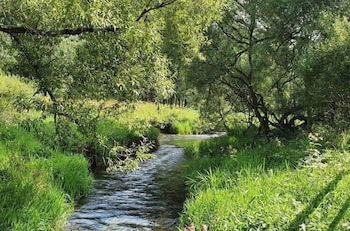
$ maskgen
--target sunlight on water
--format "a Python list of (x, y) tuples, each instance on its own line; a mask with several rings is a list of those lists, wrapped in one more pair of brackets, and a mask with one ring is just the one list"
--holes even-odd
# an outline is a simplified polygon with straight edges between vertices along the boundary
[(69, 222), (66, 231), (81, 230), (95, 230), (146, 231), (150, 230), (161, 231), (168, 231), (175, 230), (178, 217), (185, 199), (185, 186), (183, 181), (180, 176), (179, 168), (185, 159), (183, 149), (174, 145), (182, 141), (189, 141), (207, 139), (216, 135), (191, 135), (187, 136), (171, 135), (162, 135), (160, 141), (161, 145), (154, 158), (144, 162), (139, 169), (126, 173), (104, 174), (97, 176), (94, 182), (94, 191), (90, 197), (81, 202), (82, 205), (76, 209)]

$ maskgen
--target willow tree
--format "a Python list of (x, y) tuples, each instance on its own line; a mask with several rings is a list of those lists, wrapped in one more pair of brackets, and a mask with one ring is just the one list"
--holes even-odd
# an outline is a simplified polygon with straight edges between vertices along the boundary
[(332, 125), (340, 125), (343, 129), (349, 126), (350, 112), (350, 75), (349, 73), (350, 61), (348, 57), (350, 50), (350, 23), (347, 17), (340, 17), (333, 14), (325, 14), (323, 24), (324, 30), (322, 30), (324, 38), (316, 41), (310, 45), (300, 60), (300, 64), (299, 69), (300, 73), (303, 77), (305, 85), (304, 102), (308, 109), (309, 117), (315, 122), (320, 122)]
[[(22, 74), (38, 81), (43, 91), (51, 95), (63, 84), (67, 76), (60, 77), (63, 68), (66, 75), (72, 76), (72, 69), (66, 71), (61, 62), (67, 67), (67, 54), (75, 56), (68, 58), (74, 63), (73, 70), (79, 68), (78, 80), (101, 84), (101, 78), (109, 79), (107, 84), (113, 86), (113, 82), (119, 86), (130, 84), (124, 88), (132, 89), (132, 86), (138, 86), (142, 89), (151, 85), (153, 87), (159, 86), (156, 82), (169, 77), (167, 56), (163, 54), (161, 49), (163, 41), (171, 40), (171, 34), (165, 32), (169, 29), (166, 24), (169, 20), (168, 16), (171, 15), (172, 30), (179, 35), (176, 42), (195, 41), (183, 52), (187, 52), (200, 44), (201, 34), (216, 15), (220, 5), (216, 3), (212, 6), (215, 1), (209, 0), (196, 1), (172, 0), (159, 1), (155, 0), (146, 0), (134, 2), (119, 0), (93, 1), (54, 1), (31, 1), (27, 0), (13, 1), (0, 2), (0, 31), (9, 35), (13, 40), (13, 45), (20, 51), (18, 68)], [(71, 51), (63, 53), (57, 50), (70, 45)], [(120, 76), (119, 81), (110, 79)], [(145, 77), (155, 78), (145, 81)], [(142, 81), (149, 83), (144, 85)]]
[(17, 50), (17, 65), (9, 70), (31, 79), (38, 83), (39, 89), (42, 93), (49, 95), (53, 103), (53, 114), (59, 114), (60, 100), (83, 98), (101, 99), (112, 98), (122, 101), (151, 97), (161, 99), (168, 97), (173, 93), (174, 83), (173, 75), (170, 67), (175, 63), (175, 58), (169, 58), (173, 54), (165, 51), (165, 43), (167, 48), (173, 47), (181, 53), (181, 60), (188, 58), (188, 54), (197, 50), (203, 40), (203, 33), (213, 20), (218, 17), (223, 1), (207, 0), (194, 1), (186, 0), (142, 0), (138, 1), (116, 0), (91, 1), (85, 0), (21, 0), (17, 1), (5, 0), (0, 2), (0, 33), (12, 40), (12, 47)]
[(265, 135), (269, 135), (272, 126), (284, 131), (291, 131), (307, 123), (306, 109), (300, 96), (303, 89), (303, 78), (297, 74), (297, 58), (314, 38), (317, 28), (313, 29), (314, 23), (320, 17), (321, 13), (337, 1), (302, 1), (248, 0), (229, 0), (223, 18), (215, 22), (207, 34), (211, 41), (202, 47), (202, 53), (192, 65), (192, 72), (188, 75), (192, 82), (202, 91), (217, 95), (236, 107), (236, 111), (240, 111), (251, 115), (259, 121), (260, 129)]

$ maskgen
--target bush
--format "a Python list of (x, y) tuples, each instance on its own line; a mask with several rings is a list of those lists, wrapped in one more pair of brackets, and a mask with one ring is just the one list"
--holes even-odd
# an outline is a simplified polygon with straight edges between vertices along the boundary
[(35, 92), (35, 88), (34, 86), (23, 81), (19, 77), (13, 76), (7, 76), (0, 71), (0, 123), (12, 124), (20, 122), (26, 119), (32, 118), (36, 118), (40, 116), (40, 112), (35, 110), (35, 102), (40, 101), (41, 96), (33, 96)]

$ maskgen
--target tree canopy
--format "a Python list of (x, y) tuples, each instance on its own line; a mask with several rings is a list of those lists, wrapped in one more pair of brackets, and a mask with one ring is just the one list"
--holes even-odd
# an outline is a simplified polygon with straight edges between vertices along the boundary
[[(1, 69), (33, 80), (39, 85), (39, 91), (50, 96), (56, 106), (64, 99), (92, 98), (97, 99), (115, 98), (120, 101), (130, 101), (139, 99), (161, 102), (170, 98), (184, 100), (221, 116), (235, 112), (244, 112), (250, 121), (257, 119), (262, 132), (267, 135), (273, 127), (283, 131), (291, 131), (301, 127), (306, 127), (317, 121), (333, 119), (340, 116), (347, 110), (346, 102), (348, 95), (347, 81), (346, 68), (346, 53), (348, 44), (347, 21), (343, 18), (349, 11), (349, 2), (341, 0), (304, 1), (248, 0), (143, 0), (135, 2), (120, 0), (77, 0), (51, 1), (25, 0), (17, 1), (3, 0), (0, 4)], [(207, 107), (206, 98), (216, 103)], [(332, 92), (332, 97), (325, 97), (326, 93)]]
[[(335, 56), (338, 49), (345, 51), (343, 46), (347, 37), (345, 33), (344, 24), (339, 29), (339, 22), (335, 19), (343, 13), (336, 8), (343, 6), (344, 2), (338, 1), (286, 1), (232, 0), (225, 8), (223, 18), (214, 22), (207, 34), (210, 42), (203, 45), (201, 54), (192, 64), (188, 76), (191, 82), (204, 94), (210, 94), (209, 100), (218, 100), (211, 96), (222, 97), (233, 110), (243, 112), (259, 121), (261, 131), (268, 136), (272, 127), (285, 131), (291, 131), (301, 126), (305, 127), (317, 119), (322, 119), (322, 115), (310, 110), (310, 102), (325, 102), (320, 97), (330, 90), (322, 84), (337, 90), (331, 102), (346, 101), (345, 92), (349, 92), (349, 85), (336, 86), (350, 77), (338, 69), (337, 64), (332, 62), (332, 56), (329, 50), (333, 50)], [(333, 37), (336, 32), (328, 33), (329, 27), (325, 27), (325, 24), (343, 31), (342, 35)], [(306, 65), (315, 65), (314, 67), (303, 69), (304, 73), (300, 72), (300, 61), (305, 59)], [(317, 50), (310, 47), (319, 47), (324, 50), (317, 54)], [(329, 71), (338, 77), (327, 80), (330, 76)], [(322, 93), (316, 97), (316, 91), (321, 89)], [(340, 51), (337, 61), (342, 60)], [(333, 72), (332, 66), (338, 70)], [(327, 38), (331, 33), (333, 38)], [(313, 70), (313, 73), (305, 74)]]

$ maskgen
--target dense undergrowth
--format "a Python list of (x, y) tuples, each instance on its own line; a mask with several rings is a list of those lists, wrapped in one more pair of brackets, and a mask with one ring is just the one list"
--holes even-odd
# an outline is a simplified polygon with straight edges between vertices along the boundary
[(39, 94), (35, 94), (36, 90), (35, 86), (17, 77), (0, 74), (0, 208), (0, 230), (14, 230), (18, 231), (39, 230), (61, 230), (74, 206), (75, 202), (89, 194), (92, 181), (90, 170), (98, 168), (111, 171), (135, 168), (142, 160), (152, 157), (149, 153), (157, 147), (157, 139), (160, 133), (160, 129), (167, 132), (184, 134), (200, 132), (198, 113), (193, 110), (146, 103), (136, 103), (125, 112), (117, 117), (107, 114), (95, 121), (94, 117), (95, 108), (79, 108), (79, 114), (75, 114), (74, 120), (64, 117), (54, 118), (50, 113), (51, 104), (48, 98)]
[(182, 226), (193, 223), (197, 226), (207, 224), (210, 230), (230, 231), (235, 230), (349, 230), (350, 226), (349, 192), (350, 176), (349, 172), (350, 156), (349, 130), (338, 133), (323, 129), (328, 132), (306, 135), (300, 134), (296, 137), (286, 140), (274, 140), (268, 143), (263, 140), (248, 134), (239, 132), (235, 135), (216, 138), (186, 147), (186, 154), (190, 159), (184, 175), (188, 177), (189, 195), (181, 221)]

